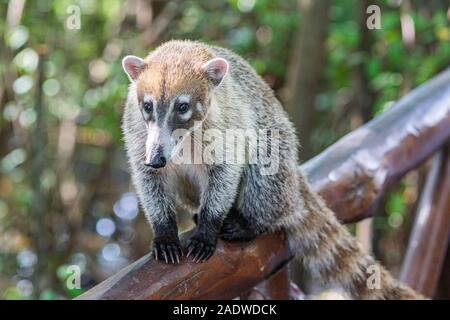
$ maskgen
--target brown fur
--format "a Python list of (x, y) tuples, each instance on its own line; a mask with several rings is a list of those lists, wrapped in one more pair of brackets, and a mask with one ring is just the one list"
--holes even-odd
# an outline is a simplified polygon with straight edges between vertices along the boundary
[[(145, 67), (137, 79), (137, 85), (138, 97), (142, 97), (144, 93), (153, 92), (158, 94), (158, 101), (167, 101), (172, 97), (183, 92), (194, 95), (202, 104), (206, 104), (208, 89), (208, 80), (204, 72), (201, 71), (201, 66), (213, 57), (211, 53), (203, 48), (194, 47), (185, 42), (177, 42), (170, 46), (166, 46), (154, 52), (144, 59)], [(183, 55), (178, 54), (183, 51)]]

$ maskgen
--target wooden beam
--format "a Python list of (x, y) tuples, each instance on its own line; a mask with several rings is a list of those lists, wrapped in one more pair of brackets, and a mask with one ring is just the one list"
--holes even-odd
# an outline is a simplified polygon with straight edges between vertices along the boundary
[(296, 285), (289, 280), (289, 272), (286, 266), (276, 273), (269, 278), (263, 281), (256, 286), (247, 294), (243, 296), (241, 294), (241, 299), (246, 300), (303, 300), (304, 296)]
[[(152, 259), (149, 254), (140, 259), (81, 296), (80, 299), (218, 299), (222, 298), (229, 299), (236, 297), (247, 291), (263, 279), (268, 277), (286, 264), (292, 256), (285, 246), (285, 241), (283, 233), (275, 234), (265, 235), (250, 243), (233, 243), (220, 241), (214, 255), (205, 263), (197, 264), (188, 259), (183, 259), (182, 263), (178, 265), (163, 264)], [(184, 233), (181, 240), (184, 241), (189, 237), (189, 233)]]
[[(342, 221), (356, 221), (373, 214), (373, 208), (387, 188), (441, 147), (450, 139), (450, 68), (424, 85), (420, 86), (398, 102), (389, 110), (364, 126), (348, 134), (332, 146), (303, 166), (309, 176), (313, 189), (321, 194)], [(151, 259), (148, 255), (139, 260), (79, 297), (85, 299), (231, 299), (248, 290), (284, 266), (293, 255), (288, 249), (282, 232), (274, 234), (262, 236), (249, 243), (232, 244), (220, 241), (215, 255), (205, 263), (197, 265), (185, 260), (179, 265), (166, 265)]]
[(433, 297), (438, 283), (448, 246), (448, 241), (450, 234), (450, 159), (448, 149), (437, 154), (433, 159), (432, 166), (427, 178), (423, 192), (422, 192), (416, 217), (402, 269), (400, 279), (412, 288), (428, 297)]
[(450, 68), (433, 79), (409, 93), (386, 112), (379, 116), (362, 127), (350, 133), (304, 165), (314, 189), (320, 193), (342, 222), (355, 222), (372, 215), (379, 201), (389, 186), (396, 182), (406, 173), (417, 166), (449, 140), (450, 132)]

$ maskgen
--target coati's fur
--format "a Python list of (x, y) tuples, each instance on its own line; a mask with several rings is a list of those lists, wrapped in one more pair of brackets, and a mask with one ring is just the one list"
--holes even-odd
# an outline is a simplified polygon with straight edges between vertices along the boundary
[[(228, 240), (249, 240), (262, 233), (283, 229), (287, 232), (291, 245), (315, 280), (328, 286), (339, 286), (355, 299), (408, 299), (421, 298), (413, 290), (398, 282), (370, 256), (364, 253), (360, 246), (335, 217), (318, 195), (312, 192), (305, 176), (298, 169), (297, 147), (295, 130), (286, 113), (268, 85), (259, 77), (247, 62), (233, 52), (219, 47), (191, 41), (171, 41), (162, 45), (141, 61), (136, 57), (124, 59), (124, 68), (132, 80), (123, 118), (123, 131), (134, 183), (147, 216), (154, 229), (153, 253), (156, 258), (168, 262), (178, 262), (182, 254), (178, 237), (175, 210), (175, 201), (185, 198), (191, 203), (198, 201), (198, 226), (185, 251), (196, 261), (204, 261), (213, 254), (219, 235)], [(144, 165), (151, 157), (148, 137), (151, 133), (150, 123), (158, 127), (171, 125), (171, 130), (182, 127), (192, 128), (194, 120), (202, 121), (201, 131), (213, 128), (218, 130), (235, 129), (276, 129), (279, 133), (279, 168), (275, 174), (263, 175), (259, 164), (176, 164), (170, 159), (164, 167), (156, 170)], [(180, 104), (174, 100), (179, 94), (190, 95), (191, 119), (182, 121), (177, 114), (166, 116)], [(368, 289), (368, 268), (373, 265), (377, 266), (381, 272), (379, 289)], [(157, 117), (166, 119), (143, 120), (143, 99), (152, 99), (153, 113), (160, 112)], [(208, 69), (208, 62), (217, 57), (225, 59), (228, 65), (222, 61), (211, 64), (217, 68)], [(164, 162), (171, 157), (160, 150)], [(194, 146), (204, 142), (195, 140)], [(225, 67), (228, 74), (221, 74)]]

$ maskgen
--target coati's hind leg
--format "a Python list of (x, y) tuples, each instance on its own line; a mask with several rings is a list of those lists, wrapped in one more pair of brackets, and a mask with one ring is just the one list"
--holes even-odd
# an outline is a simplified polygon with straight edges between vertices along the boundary
[(236, 208), (232, 208), (230, 212), (223, 222), (222, 227), (220, 233), (220, 237), (225, 240), (230, 241), (249, 241), (253, 239), (257, 236), (257, 233), (252, 229), (250, 224)]
[[(249, 241), (254, 239), (258, 234), (252, 230), (248, 221), (239, 213), (237, 209), (232, 208), (227, 216), (224, 220), (222, 226), (219, 236), (223, 239), (227, 241)], [(193, 216), (194, 221), (197, 225), (198, 217), (198, 213)]]
[(280, 156), (280, 163), (278, 169), (272, 174), (264, 174), (259, 165), (249, 165), (246, 171), (241, 185), (240, 196), (237, 203), (237, 207), (239, 212), (245, 221), (249, 221), (248, 228), (255, 234), (260, 234), (277, 230), (281, 227), (280, 222), (284, 216), (289, 215), (299, 208), (298, 189), (298, 183), (295, 165), (285, 161)]

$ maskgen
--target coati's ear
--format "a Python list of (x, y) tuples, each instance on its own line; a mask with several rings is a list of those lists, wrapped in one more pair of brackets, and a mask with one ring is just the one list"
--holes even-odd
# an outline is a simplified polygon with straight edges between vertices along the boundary
[(122, 64), (122, 66), (129, 78), (132, 82), (136, 80), (144, 65), (144, 60), (136, 56), (130, 55), (123, 57)]
[(218, 87), (228, 72), (228, 63), (225, 59), (221, 58), (214, 58), (203, 64), (202, 69), (206, 72), (209, 79), (212, 83), (214, 85)]

